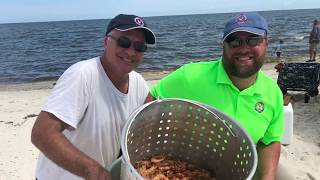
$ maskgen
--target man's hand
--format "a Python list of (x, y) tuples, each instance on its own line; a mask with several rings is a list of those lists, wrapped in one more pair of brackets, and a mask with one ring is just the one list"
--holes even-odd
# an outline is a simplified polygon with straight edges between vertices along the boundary
[(146, 96), (146, 98), (144, 103), (146, 104), (147, 103), (155, 100), (157, 99), (153, 97), (149, 91), (147, 98)]
[(85, 179), (88, 180), (112, 180), (111, 174), (108, 171), (98, 164), (95, 166), (90, 167), (88, 170), (87, 170)]

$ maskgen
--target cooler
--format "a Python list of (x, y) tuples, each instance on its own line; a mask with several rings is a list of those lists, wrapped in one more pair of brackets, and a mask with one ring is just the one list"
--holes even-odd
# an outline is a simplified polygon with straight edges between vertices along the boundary
[(285, 121), (284, 132), (281, 143), (285, 145), (287, 145), (291, 144), (292, 140), (293, 132), (293, 108), (291, 103), (290, 103), (286, 106), (284, 106), (284, 117)]

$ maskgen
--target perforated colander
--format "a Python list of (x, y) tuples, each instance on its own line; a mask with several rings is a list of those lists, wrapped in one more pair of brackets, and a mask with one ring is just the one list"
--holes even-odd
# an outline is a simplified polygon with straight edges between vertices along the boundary
[(246, 133), (236, 122), (226, 115), (211, 107), (196, 102), (179, 99), (163, 99), (151, 102), (141, 107), (132, 114), (125, 126), (122, 134), (121, 145), (123, 151), (123, 155), (121, 169), (121, 179), (143, 179), (137, 172), (133, 166), (136, 161), (152, 157), (152, 156), (162, 154), (194, 164), (196, 167), (206, 169), (216, 176), (218, 180), (233, 180), (252, 179), (257, 165), (257, 156), (255, 147), (251, 140)]

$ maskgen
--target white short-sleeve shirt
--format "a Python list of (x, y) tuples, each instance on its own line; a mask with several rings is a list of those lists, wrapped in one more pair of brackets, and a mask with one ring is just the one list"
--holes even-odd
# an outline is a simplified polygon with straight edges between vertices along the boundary
[[(121, 131), (127, 119), (132, 112), (143, 104), (149, 91), (147, 84), (143, 78), (137, 73), (133, 71), (129, 73), (129, 86), (128, 93), (124, 94), (117, 89), (112, 83), (106, 74), (98, 57), (92, 59), (79, 62), (67, 69), (59, 79), (42, 110), (53, 114), (58, 118), (73, 127), (62, 132), (77, 148), (104, 166), (112, 163), (118, 156), (120, 147)], [(40, 180), (77, 180), (81, 178), (68, 172), (57, 165), (40, 153), (37, 166), (36, 177)]]

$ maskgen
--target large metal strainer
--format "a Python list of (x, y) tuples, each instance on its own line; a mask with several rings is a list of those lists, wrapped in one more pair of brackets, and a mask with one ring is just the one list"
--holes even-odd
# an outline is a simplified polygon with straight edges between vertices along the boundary
[(151, 102), (141, 107), (131, 115), (122, 133), (121, 146), (123, 153), (121, 169), (121, 179), (143, 179), (138, 173), (133, 166), (136, 161), (152, 157), (152, 156), (162, 154), (194, 164), (196, 167), (206, 169), (215, 175), (218, 180), (235, 180), (250, 179), (253, 177), (257, 164), (257, 155), (255, 147), (252, 141), (243, 129), (232, 119), (214, 108), (201, 104), (197, 102), (180, 99), (163, 99)]

